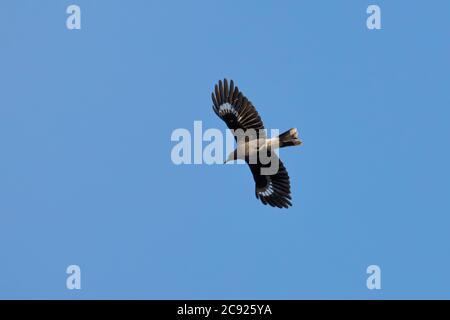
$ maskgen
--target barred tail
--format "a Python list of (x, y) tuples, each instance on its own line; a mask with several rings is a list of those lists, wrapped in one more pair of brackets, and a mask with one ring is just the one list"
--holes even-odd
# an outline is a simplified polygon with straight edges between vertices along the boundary
[(283, 133), (278, 137), (279, 139), (279, 146), (280, 148), (290, 146), (294, 146), (302, 144), (302, 142), (298, 137), (298, 133), (296, 128), (293, 128)]

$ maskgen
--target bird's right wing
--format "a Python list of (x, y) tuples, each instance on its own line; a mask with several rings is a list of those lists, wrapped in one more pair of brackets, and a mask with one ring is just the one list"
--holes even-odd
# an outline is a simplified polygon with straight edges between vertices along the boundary
[(234, 130), (241, 129), (245, 132), (249, 129), (255, 129), (258, 138), (261, 131), (264, 135), (264, 125), (258, 113), (252, 104), (239, 90), (237, 86), (235, 87), (232, 79), (228, 87), (228, 82), (225, 78), (223, 82), (220, 80), (218, 84), (215, 85), (215, 89), (212, 94), (213, 108), (214, 112), (226, 123), (229, 129)]
[(269, 204), (271, 206), (281, 208), (287, 208), (292, 205), (291, 202), (290, 179), (286, 169), (281, 161), (278, 157), (274, 157), (271, 161), (278, 161), (278, 170), (276, 174), (272, 175), (264, 175), (260, 172), (262, 168), (270, 166), (270, 163), (266, 165), (262, 165), (261, 163), (252, 164), (247, 162), (249, 166), (255, 181), (255, 195), (265, 205)]

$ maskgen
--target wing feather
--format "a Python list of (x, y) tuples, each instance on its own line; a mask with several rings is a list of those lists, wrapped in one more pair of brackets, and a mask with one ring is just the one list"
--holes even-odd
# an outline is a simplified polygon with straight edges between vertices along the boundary
[(255, 192), (256, 198), (260, 199), (261, 202), (266, 205), (268, 204), (274, 207), (287, 208), (291, 206), (291, 200), (290, 179), (288, 173), (281, 160), (277, 157), (271, 161), (278, 161), (279, 165), (277, 173), (273, 175), (261, 175), (261, 169), (270, 166), (270, 164), (262, 165), (261, 163), (251, 164), (247, 162), (252, 173), (255, 183)]
[(263, 123), (258, 113), (252, 103), (240, 92), (238, 87), (235, 85), (232, 79), (229, 84), (227, 79), (220, 80), (215, 86), (212, 94), (213, 108), (216, 114), (225, 122), (229, 129), (234, 130), (241, 129), (245, 131), (249, 129), (253, 129), (257, 131), (258, 137), (260, 132), (258, 131), (264, 129)]

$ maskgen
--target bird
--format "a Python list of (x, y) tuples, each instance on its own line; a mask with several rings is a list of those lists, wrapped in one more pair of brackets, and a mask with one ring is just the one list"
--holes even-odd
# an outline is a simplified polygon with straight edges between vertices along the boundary
[[(227, 78), (216, 83), (212, 94), (213, 110), (218, 117), (224, 121), (233, 134), (237, 143), (235, 150), (229, 154), (224, 163), (236, 160), (244, 160), (248, 165), (252, 173), (255, 184), (255, 195), (264, 205), (268, 205), (279, 208), (288, 208), (292, 206), (291, 188), (289, 175), (284, 165), (275, 152), (276, 148), (282, 148), (290, 146), (297, 146), (303, 144), (298, 135), (298, 130), (295, 128), (290, 129), (278, 136), (270, 139), (266, 137), (264, 125), (262, 120), (255, 107), (235, 85), (232, 79), (229, 84)], [(278, 170), (268, 173), (262, 172), (269, 169), (273, 164)], [(270, 159), (270, 162), (264, 161), (261, 156), (265, 152)]]

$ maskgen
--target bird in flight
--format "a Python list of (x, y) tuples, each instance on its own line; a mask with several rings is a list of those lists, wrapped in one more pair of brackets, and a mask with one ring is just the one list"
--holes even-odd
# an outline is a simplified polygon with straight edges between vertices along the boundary
[[(261, 200), (264, 205), (269, 205), (273, 207), (286, 208), (292, 206), (291, 200), (290, 179), (287, 171), (283, 164), (274, 151), (275, 149), (280, 148), (299, 145), (302, 143), (298, 137), (297, 129), (293, 128), (272, 139), (267, 138), (265, 132), (263, 123), (258, 113), (253, 105), (242, 93), (232, 80), (228, 83), (227, 79), (218, 81), (212, 94), (213, 108), (214, 112), (222, 119), (233, 133), (237, 144), (236, 149), (230, 154), (225, 162), (237, 160), (243, 160), (248, 164), (253, 176), (255, 183), (255, 192), (256, 198)], [(274, 166), (277, 170), (268, 170)]]

